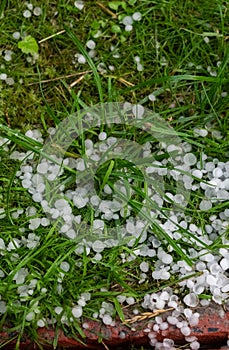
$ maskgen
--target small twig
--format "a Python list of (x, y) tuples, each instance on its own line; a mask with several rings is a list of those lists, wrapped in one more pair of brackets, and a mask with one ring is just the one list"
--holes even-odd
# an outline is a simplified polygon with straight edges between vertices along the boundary
[(42, 39), (38, 42), (39, 44), (52, 38), (59, 35), (64, 33), (66, 31), (64, 30), (61, 31), (47, 37)]
[(70, 89), (80, 82), (80, 81), (84, 79), (85, 75), (86, 74), (83, 75), (69, 85), (69, 89)]
[(140, 315), (137, 315), (130, 319), (126, 319), (123, 323), (124, 324), (130, 324), (134, 323), (138, 321), (143, 321), (143, 320), (152, 318), (157, 316), (163, 313), (174, 310), (174, 308), (170, 308), (168, 309), (163, 309), (157, 310), (153, 312), (145, 312)]
[(97, 1), (96, 3), (102, 10), (110, 15), (114, 18), (117, 19), (117, 15), (110, 10), (101, 3)]
[(106, 350), (110, 350), (106, 344), (105, 345), (104, 341), (101, 341), (101, 343), (102, 343)]
[(128, 81), (123, 78), (120, 78), (117, 80), (125, 85), (130, 86), (136, 86), (134, 84)]
[(48, 79), (36, 82), (35, 82), (28, 84), (28, 86), (38, 84), (46, 83), (50, 82), (64, 79), (71, 78), (75, 76), (82, 75), (84, 75), (93, 71), (89, 70), (87, 71), (80, 72), (72, 74), (71, 74), (64, 76), (57, 77), (52, 79)]
[(11, 127), (10, 118), (7, 110), (5, 110), (5, 115), (8, 127), (10, 128)]

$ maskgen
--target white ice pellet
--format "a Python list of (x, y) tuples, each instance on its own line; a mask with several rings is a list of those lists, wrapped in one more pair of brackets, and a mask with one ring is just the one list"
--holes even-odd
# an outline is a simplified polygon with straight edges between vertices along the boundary
[(12, 58), (12, 54), (14, 53), (10, 50), (5, 50), (4, 53), (4, 60), (6, 61), (10, 61)]
[(23, 180), (22, 181), (22, 186), (25, 188), (30, 188), (32, 184), (31, 181), (30, 181), (26, 179), (25, 179)]
[(199, 205), (200, 210), (205, 211), (210, 210), (212, 207), (212, 202), (209, 200), (202, 200)]
[(197, 313), (195, 313), (190, 317), (189, 321), (189, 325), (192, 327), (196, 327), (199, 323), (199, 316), (201, 316)]
[(132, 25), (133, 23), (133, 18), (130, 16), (125, 16), (122, 21), (123, 24), (127, 26), (128, 25)]
[(74, 6), (80, 10), (82, 10), (84, 7), (84, 1), (82, 0), (78, 0), (74, 2)]
[(37, 168), (37, 172), (41, 174), (45, 174), (47, 173), (49, 168), (49, 164), (47, 162), (43, 162), (39, 164), (38, 164)]
[(86, 301), (82, 298), (80, 298), (77, 303), (78, 303), (79, 306), (84, 307), (86, 305)]
[(14, 39), (19, 40), (20, 38), (20, 32), (16, 31), (17, 32), (14, 32), (12, 36), (13, 36)]
[(81, 55), (83, 54), (78, 54), (77, 57), (78, 63), (83, 64), (87, 63), (86, 62), (86, 60), (85, 56)]
[(0, 238), (0, 250), (6, 250), (5, 242), (4, 242), (2, 238)]
[(91, 196), (90, 201), (90, 202), (93, 206), (97, 206), (100, 202), (100, 200), (99, 196), (95, 195), (93, 196)]
[(175, 301), (169, 301), (168, 303), (168, 307), (171, 307), (175, 309), (177, 308), (177, 302)]
[(221, 271), (222, 271), (222, 269), (218, 263), (214, 263), (212, 264), (211, 264), (209, 269), (211, 274), (216, 275)]
[(60, 269), (64, 271), (64, 272), (68, 272), (70, 268), (70, 266), (68, 262), (64, 261), (62, 263), (61, 261), (60, 268)]
[(222, 177), (223, 173), (222, 169), (218, 167), (216, 167), (213, 171), (213, 176), (216, 178), (218, 178)]
[(162, 262), (165, 264), (171, 264), (173, 260), (173, 259), (172, 255), (165, 253), (164, 253), (161, 258)]
[(229, 291), (229, 284), (227, 284), (221, 288), (221, 291), (224, 293), (228, 293)]
[(215, 256), (213, 254), (209, 253), (208, 253), (201, 257), (202, 260), (208, 262), (213, 262), (215, 260)]
[(23, 13), (23, 17), (28, 18), (29, 18), (33, 15), (32, 14), (30, 10), (25, 10)]
[(183, 300), (186, 305), (192, 307), (196, 307), (198, 304), (199, 300), (196, 294), (194, 293), (190, 293), (186, 295)]
[(33, 4), (31, 3), (26, 3), (27, 8), (30, 10), (34, 9), (33, 8)]
[(69, 229), (71, 230), (67, 230), (67, 233), (66, 231), (65, 236), (72, 240), (76, 238), (76, 231), (75, 233), (74, 229)]
[(130, 24), (125, 26), (125, 31), (127, 31), (128, 32), (133, 30), (133, 26)]
[(103, 324), (104, 323), (106, 325), (111, 325), (112, 323), (112, 317), (110, 315), (106, 314), (102, 317)]
[(35, 219), (30, 219), (29, 222), (30, 222), (29, 227), (31, 230), (35, 230), (39, 227), (41, 223), (41, 219), (39, 218), (33, 218)]
[(58, 315), (60, 315), (62, 313), (63, 309), (63, 307), (58, 306), (54, 308), (55, 313)]
[(165, 307), (166, 302), (163, 300), (159, 299), (156, 303), (155, 306), (157, 309), (164, 309)]
[(79, 158), (76, 163), (76, 169), (80, 171), (84, 171), (86, 167), (85, 162), (85, 160), (80, 158)]
[(192, 310), (187, 308), (184, 309), (184, 314), (187, 319), (189, 319), (192, 315)]
[(163, 341), (163, 346), (166, 347), (164, 348), (169, 350), (173, 348), (174, 344), (174, 340), (168, 338), (164, 338)]
[[(221, 139), (222, 137), (222, 135), (220, 131), (216, 130), (212, 130), (212, 136), (216, 138), (217, 139)], [(216, 72), (215, 71), (211, 73), (214, 73), (210, 75), (215, 76), (218, 74), (215, 75)]]
[(135, 117), (141, 119), (143, 117), (144, 113), (144, 111), (145, 111), (143, 106), (139, 104), (136, 105), (135, 104), (132, 108), (132, 111)]
[(140, 21), (142, 18), (142, 14), (139, 12), (135, 12), (132, 16), (132, 17), (134, 21)]
[(35, 207), (31, 206), (32, 207), (27, 207), (26, 211), (26, 215), (29, 217), (36, 215), (37, 211), (37, 209)]
[(82, 297), (85, 301), (89, 301), (91, 298), (91, 293), (89, 292), (83, 292), (81, 295), (81, 299)]
[(217, 199), (220, 200), (229, 200), (229, 191), (224, 190), (220, 190), (218, 191), (217, 192)]
[(7, 309), (7, 307), (5, 301), (0, 300), (0, 314), (2, 314), (6, 313)]
[(229, 270), (229, 258), (224, 258), (220, 261), (220, 265), (225, 272), (228, 268)]
[(124, 303), (126, 299), (126, 296), (124, 295), (119, 295), (118, 294), (117, 299), (119, 302), (120, 303)]
[(206, 137), (208, 133), (209, 132), (205, 129), (199, 129), (195, 128), (194, 131), (195, 134), (201, 136), (202, 137)]
[(36, 16), (40, 16), (42, 12), (42, 11), (41, 7), (35, 7), (33, 11), (33, 14)]
[(126, 227), (126, 231), (131, 234), (135, 232), (136, 229), (134, 224), (131, 222), (127, 222)]
[(88, 40), (86, 44), (87, 48), (88, 48), (92, 50), (94, 50), (96, 46), (96, 44), (93, 40), (89, 40), (89, 42)]
[(49, 225), (50, 224), (50, 220), (46, 218), (41, 218), (41, 226), (45, 227)]
[(97, 261), (101, 261), (102, 259), (102, 255), (100, 253), (96, 253), (93, 258), (93, 260)]
[(78, 305), (79, 306), (74, 306), (72, 309), (72, 313), (75, 318), (79, 318), (81, 317), (83, 312), (82, 307)]
[(162, 329), (162, 331), (168, 329), (168, 323), (166, 322), (162, 322), (159, 327), (161, 331)]
[(105, 245), (102, 241), (98, 240), (97, 239), (94, 243), (93, 241), (92, 248), (94, 251), (94, 252), (99, 253), (100, 253), (104, 250), (105, 246)]
[(205, 289), (204, 285), (200, 284), (195, 284), (192, 289), (195, 294), (198, 295), (203, 293)]
[(41, 319), (37, 321), (37, 326), (41, 328), (45, 327), (45, 323), (43, 319)]
[(60, 230), (61, 233), (67, 233), (70, 227), (68, 227), (70, 226), (66, 224), (62, 226)]
[(132, 297), (128, 297), (127, 296), (126, 301), (128, 305), (133, 305), (135, 303), (135, 299)]
[(95, 58), (96, 54), (97, 54), (96, 50), (90, 50), (89, 49), (88, 54), (91, 58)]
[(190, 348), (193, 350), (198, 350), (200, 347), (200, 343), (198, 341), (194, 341), (190, 344)]
[(153, 102), (157, 101), (156, 100), (156, 95), (155, 97), (154, 93), (150, 93), (152, 94), (148, 95), (149, 100)]
[(88, 200), (88, 197), (84, 198), (80, 196), (77, 195), (73, 197), (73, 202), (76, 207), (80, 209), (81, 208), (85, 207), (88, 202), (89, 198)]
[(104, 227), (104, 221), (99, 219), (97, 219), (93, 221), (93, 230), (98, 230), (98, 229), (102, 230)]
[(142, 70), (143, 72), (143, 68), (144, 69), (142, 64), (140, 63), (138, 63), (137, 66), (137, 71), (141, 72)]
[(167, 322), (172, 325), (176, 325), (178, 323), (178, 319), (177, 318), (172, 316), (168, 316), (167, 318)]
[(7, 77), (5, 81), (6, 83), (6, 84), (11, 86), (14, 85), (14, 79), (12, 77), (8, 77), (8, 79)]
[(104, 187), (104, 193), (108, 194), (112, 194), (113, 190), (111, 188), (107, 183)]
[(164, 280), (168, 280), (170, 277), (170, 273), (168, 271), (164, 270), (162, 270), (161, 273), (160, 279)]
[(107, 133), (105, 132), (101, 132), (100, 134), (99, 132), (98, 139), (101, 141), (103, 141), (107, 139)]
[(187, 165), (194, 165), (197, 161), (197, 160), (196, 156), (192, 153), (186, 153), (184, 157), (184, 163)]
[(1, 73), (0, 76), (1, 81), (2, 80), (6, 80), (7, 78), (7, 74), (5, 73)]
[(25, 318), (26, 320), (26, 321), (30, 322), (31, 321), (35, 318), (35, 313), (32, 311), (28, 313)]
[(134, 59), (134, 60), (136, 63), (140, 63), (140, 57), (139, 56), (135, 56)]
[(192, 175), (196, 177), (197, 178), (201, 179), (203, 176), (203, 175), (202, 171), (198, 169), (194, 169), (192, 172)]
[(176, 194), (175, 196), (174, 194), (174, 199), (175, 203), (180, 204), (182, 204), (185, 198), (184, 197), (182, 194)]
[(198, 227), (194, 224), (190, 224), (189, 226), (189, 230), (192, 232), (194, 232), (198, 231)]
[(188, 336), (191, 334), (191, 329), (190, 328), (186, 326), (187, 327), (181, 327), (181, 329), (180, 330), (183, 335)]
[(144, 272), (148, 272), (149, 268), (149, 266), (148, 262), (142, 262), (139, 267), (140, 267), (141, 271)]
[(145, 332), (147, 329), (148, 334), (148, 338), (151, 339), (155, 339), (157, 335), (155, 334), (157, 333), (150, 331), (149, 333), (148, 331), (148, 327), (145, 331), (144, 329)]
[(121, 331), (120, 333), (119, 331), (119, 338), (121, 339), (125, 339), (127, 335), (125, 331)]
[(69, 205), (68, 204), (67, 200), (63, 199), (58, 199), (55, 203), (55, 208), (59, 210), (63, 210), (63, 208), (64, 208)]

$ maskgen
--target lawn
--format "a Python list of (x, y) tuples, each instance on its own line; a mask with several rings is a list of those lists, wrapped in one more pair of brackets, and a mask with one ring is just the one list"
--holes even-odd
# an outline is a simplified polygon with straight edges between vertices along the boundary
[[(49, 326), (64, 330), (68, 336), (82, 336), (82, 319), (98, 320), (104, 324), (114, 326), (117, 320), (124, 322), (149, 311), (172, 309), (172, 314), (166, 319), (156, 318), (155, 332), (173, 324), (177, 326), (187, 341), (186, 349), (199, 349), (198, 339), (188, 340), (191, 327), (198, 324), (198, 313), (194, 311), (197, 306), (208, 306), (211, 301), (221, 305), (228, 304), (229, 280), (229, 93), (228, 2), (223, 0), (183, 1), (168, 0), (84, 1), (65, 0), (24, 2), (1, 0), (0, 5), (0, 212), (0, 333), (7, 324), (9, 333), (16, 332), (17, 348), (25, 333), (35, 342), (37, 328)], [(158, 349), (167, 348), (152, 337), (148, 341)]]

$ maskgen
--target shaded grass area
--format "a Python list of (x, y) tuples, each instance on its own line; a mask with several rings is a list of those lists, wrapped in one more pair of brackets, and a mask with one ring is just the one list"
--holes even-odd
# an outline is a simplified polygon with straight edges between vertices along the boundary
[[(225, 123), (225, 119), (219, 116), (220, 112), (225, 113), (226, 99), (221, 100), (221, 92), (226, 90), (225, 82), (228, 57), (226, 41), (226, 26), (228, 16), (225, 4), (220, 0), (209, 5), (187, 2), (178, 5), (173, 2), (154, 3), (143, 1), (133, 6), (127, 6), (127, 10), (118, 12), (117, 16), (123, 16), (140, 10), (144, 18), (140, 22), (136, 22), (132, 32), (125, 32), (117, 19), (113, 19), (107, 14), (93, 1), (88, 1), (85, 9), (81, 12), (77, 10), (71, 2), (65, 3), (58, 2), (56, 6), (43, 3), (42, 8), (43, 12), (41, 16), (28, 19), (23, 18), (22, 13), (26, 8), (24, 3), (6, 5), (1, 23), (4, 35), (2, 39), (2, 50), (11, 49), (15, 52), (11, 62), (5, 64), (4, 72), (10, 69), (11, 73), (15, 78), (17, 87), (17, 94), (13, 94), (15, 87), (2, 91), (2, 113), (6, 110), (11, 118), (12, 126), (18, 126), (26, 128), (26, 122), (31, 121), (33, 125), (51, 122), (52, 118), (47, 112), (45, 104), (48, 103), (57, 116), (64, 117), (75, 110), (74, 94), (78, 95), (86, 104), (99, 103), (97, 89), (90, 72), (72, 91), (67, 91), (64, 79), (39, 85), (39, 81), (56, 78), (90, 69), (87, 65), (72, 64), (74, 54), (79, 50), (65, 32), (40, 43), (40, 54), (37, 64), (31, 65), (25, 62), (26, 57), (17, 48), (17, 42), (11, 37), (14, 31), (26, 32), (35, 37), (38, 42), (64, 29), (65, 25), (71, 29), (83, 43), (92, 38), (97, 30), (101, 30), (102, 36), (96, 39), (97, 60), (96, 64), (115, 65), (115, 73), (109, 72), (101, 77), (104, 91), (109, 99), (120, 101), (127, 100), (131, 102), (138, 102), (146, 97), (149, 93), (157, 91), (158, 97), (158, 102), (149, 106), (156, 111), (165, 113), (168, 118), (168, 106), (175, 102), (179, 114), (183, 106), (183, 113), (191, 118), (196, 112), (203, 122), (215, 120), (216, 125)], [(134, 63), (134, 58), (137, 54), (143, 61), (144, 68), (143, 72), (137, 72)], [(184, 75), (194, 75), (198, 81), (177, 80), (175, 76)], [(208, 82), (204, 78), (209, 78), (208, 66), (219, 75)], [(120, 77), (136, 86), (127, 89), (118, 80)], [(115, 60), (110, 49), (111, 44), (115, 46), (115, 50), (121, 55)], [(120, 33), (112, 33), (113, 24), (120, 26)], [(205, 43), (204, 38), (209, 35), (209, 43)], [(69, 78), (67, 85), (75, 79)], [(23, 84), (18, 83), (20, 79), (24, 80)], [(11, 106), (6, 102), (11, 99)], [(217, 67), (219, 61), (224, 63)], [(210, 113), (214, 115), (205, 116)], [(171, 77), (175, 78), (172, 82)]]

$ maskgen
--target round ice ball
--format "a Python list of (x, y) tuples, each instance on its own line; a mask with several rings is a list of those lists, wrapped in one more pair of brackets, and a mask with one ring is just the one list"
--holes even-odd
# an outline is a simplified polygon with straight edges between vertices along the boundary
[(185, 154), (184, 158), (184, 162), (185, 164), (190, 166), (195, 164), (197, 161), (197, 160), (196, 156), (192, 153), (188, 153), (186, 154)]
[(194, 293), (190, 293), (186, 295), (183, 300), (186, 305), (192, 307), (196, 307), (198, 304), (199, 300), (196, 294)]

